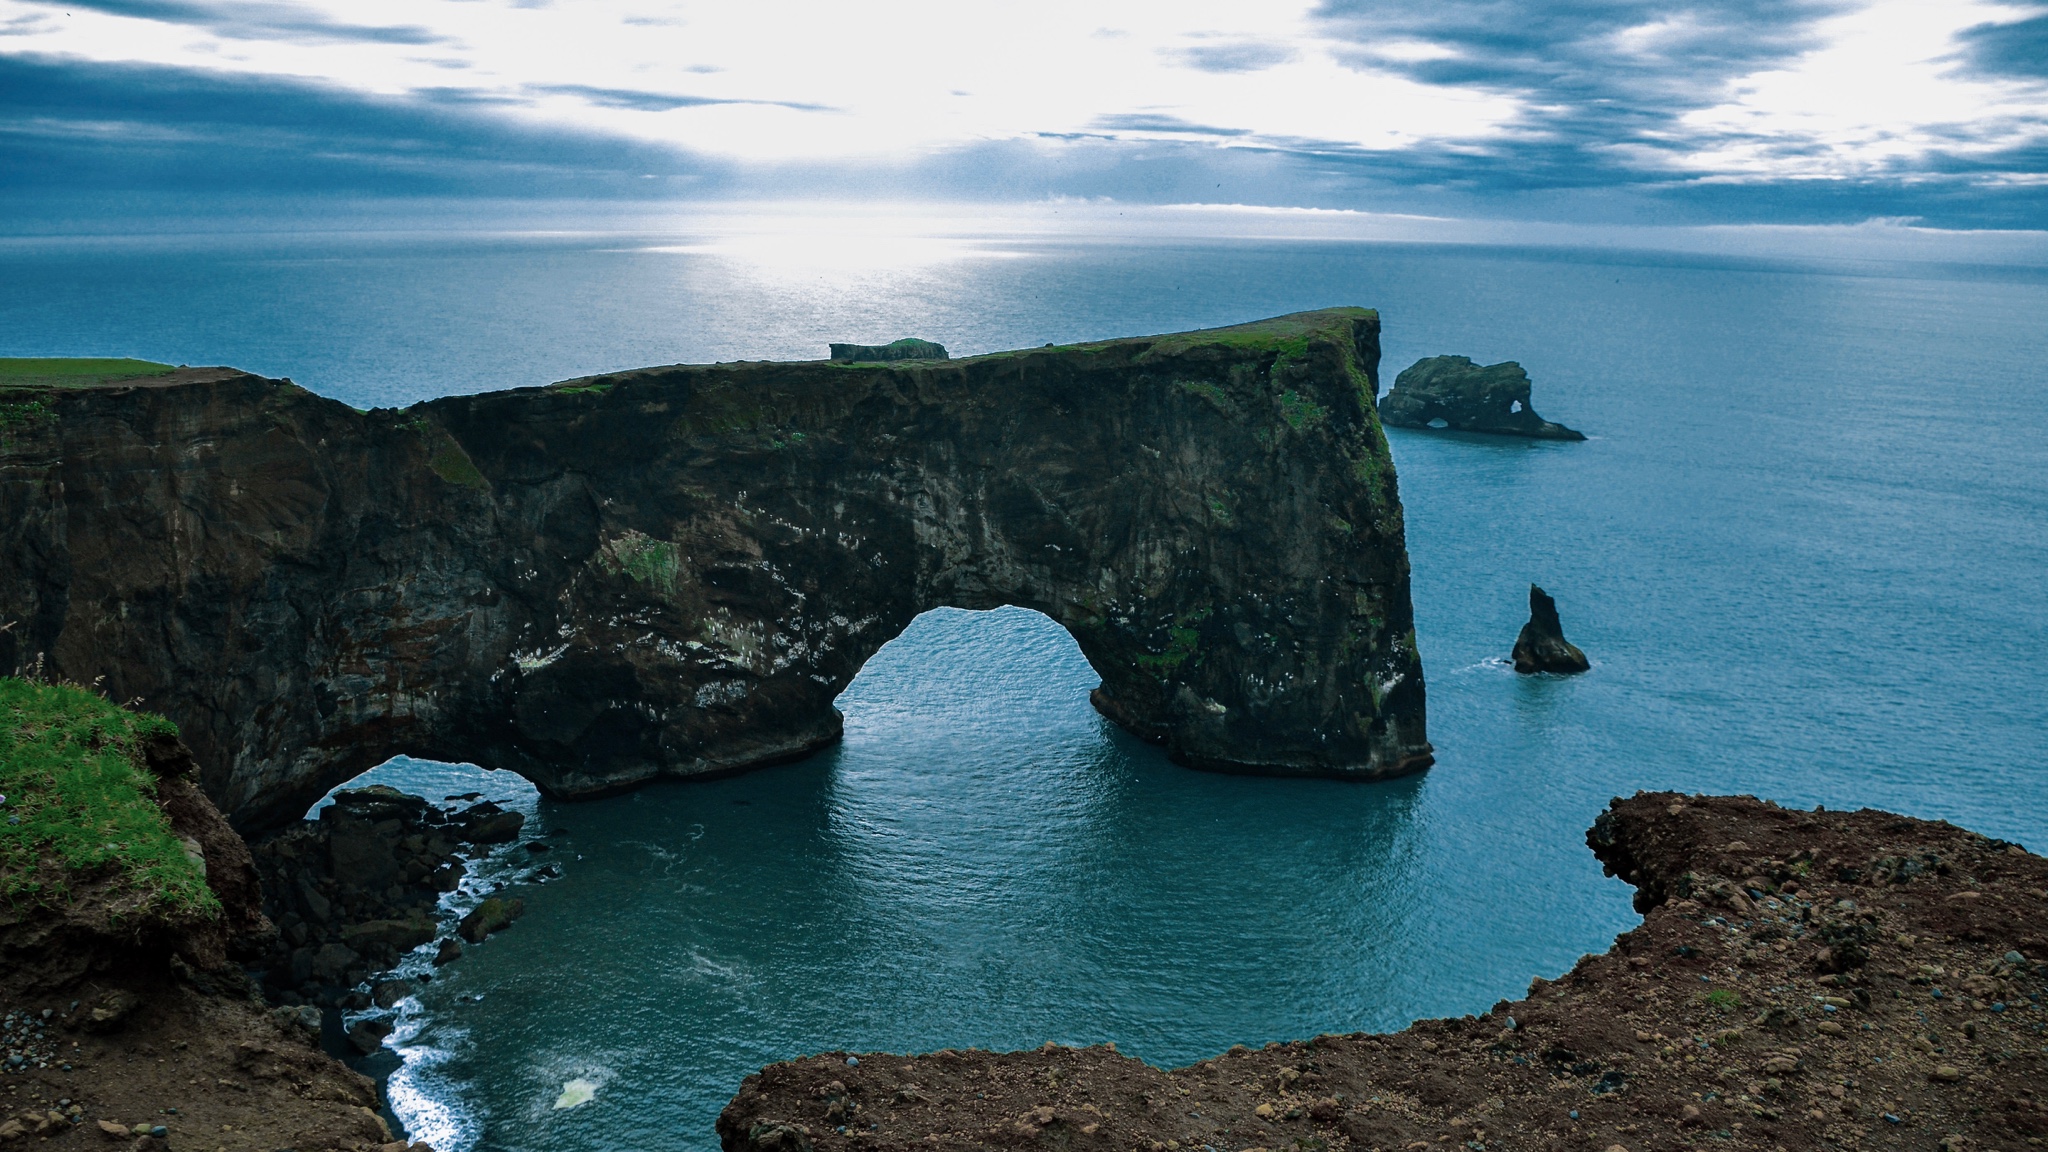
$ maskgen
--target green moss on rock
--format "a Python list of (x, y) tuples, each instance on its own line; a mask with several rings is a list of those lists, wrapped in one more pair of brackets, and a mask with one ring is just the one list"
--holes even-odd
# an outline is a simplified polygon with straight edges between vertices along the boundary
[(1314, 400), (1295, 391), (1290, 390), (1281, 394), (1279, 401), (1282, 415), (1288, 424), (1297, 431), (1304, 431), (1322, 423), (1328, 418), (1328, 411)]
[(602, 543), (596, 561), (602, 569), (612, 575), (624, 574), (636, 581), (666, 593), (674, 593), (681, 566), (680, 548), (669, 541), (655, 539), (635, 530), (628, 530), (619, 536)]
[(440, 437), (429, 462), (430, 467), (443, 481), (465, 487), (485, 488), (489, 486), (488, 481), (474, 463), (462, 446), (451, 436), (444, 434)]

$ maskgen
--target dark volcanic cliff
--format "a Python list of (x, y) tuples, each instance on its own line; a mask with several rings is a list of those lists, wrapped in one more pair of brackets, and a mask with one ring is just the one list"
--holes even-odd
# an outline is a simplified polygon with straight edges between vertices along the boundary
[(1396, 477), (1373, 406), (1379, 350), (1377, 314), (1345, 308), (1202, 332), (910, 364), (758, 363), (666, 367), (362, 413), (284, 382), (216, 368), (87, 388), (0, 391), (0, 670), (46, 653), (52, 670), (173, 718), (205, 767), (205, 789), (245, 829), (296, 816), (326, 789), (399, 752), (517, 770), (553, 795), (594, 795), (658, 777), (727, 771), (804, 754), (838, 737), (833, 699), (878, 647), (932, 606), (1036, 608), (1066, 626), (1103, 680), (1094, 700), (1107, 716), (1197, 768), (1374, 778), (1429, 764)]

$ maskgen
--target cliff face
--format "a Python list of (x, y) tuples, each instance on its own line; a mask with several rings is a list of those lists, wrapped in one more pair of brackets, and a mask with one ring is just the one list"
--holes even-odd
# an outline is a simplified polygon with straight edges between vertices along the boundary
[(171, 717), (206, 768), (205, 790), (245, 829), (296, 816), (326, 789), (399, 752), (515, 769), (555, 796), (602, 794), (658, 777), (723, 772), (801, 755), (839, 736), (832, 700), (873, 652), (927, 608), (1026, 605), (1064, 624), (1103, 680), (1093, 699), (1106, 715), (1195, 768), (1375, 778), (1429, 764), (1396, 477), (1375, 412), (1378, 318), (1347, 308), (1179, 335), (906, 364), (762, 363), (657, 368), (362, 414), (285, 382), (212, 368), (94, 387), (8, 389), (0, 402), (0, 671), (46, 653), (51, 670)]

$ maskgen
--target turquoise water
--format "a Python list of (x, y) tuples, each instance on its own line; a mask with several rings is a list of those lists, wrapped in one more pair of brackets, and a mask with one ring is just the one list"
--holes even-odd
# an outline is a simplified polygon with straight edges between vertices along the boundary
[[(518, 887), (531, 909), (517, 927), (448, 969), (404, 1009), (394, 1100), (415, 1134), (456, 1149), (709, 1149), (712, 1118), (747, 1070), (802, 1051), (1100, 1041), (1164, 1064), (1271, 1039), (1478, 1010), (1597, 949), (1633, 922), (1626, 886), (1600, 876), (1582, 832), (1610, 796), (1648, 788), (1751, 792), (1790, 803), (1885, 806), (2048, 848), (2048, 451), (2037, 431), (2048, 400), (2048, 277), (2036, 270), (1737, 262), (1607, 253), (1374, 245), (981, 243), (930, 264), (854, 269), (694, 252), (676, 237), (319, 238), (0, 243), (0, 354), (90, 352), (242, 364), (363, 405), (660, 361), (820, 355), (827, 340), (929, 336), (961, 352), (1223, 323), (1333, 302), (1378, 305), (1387, 323), (1387, 376), (1419, 356), (1452, 352), (1528, 366), (1539, 412), (1592, 435), (1578, 445), (1395, 431), (1438, 766), (1423, 777), (1375, 787), (1187, 773), (1099, 720), (1084, 701), (1095, 680), (1067, 637), (1033, 613), (935, 611), (875, 657), (844, 697), (845, 745), (798, 765), (569, 806), (541, 802), (516, 779), (483, 777), (555, 836), (561, 880)], [(1500, 662), (1520, 625), (1531, 579), (1550, 589), (1595, 671), (1573, 680), (1517, 677)], [(441, 794), (470, 790), (473, 770), (400, 761), (378, 773)], [(552, 1107), (569, 1080), (595, 1084), (589, 1104)]]

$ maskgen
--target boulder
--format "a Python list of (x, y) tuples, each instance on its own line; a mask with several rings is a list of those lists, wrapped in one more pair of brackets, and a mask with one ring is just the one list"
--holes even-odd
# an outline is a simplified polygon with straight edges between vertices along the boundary
[(333, 798), (333, 807), (348, 814), (372, 823), (388, 819), (415, 821), (422, 817), (429, 804), (425, 799), (386, 785), (373, 785), (362, 788), (339, 791)]
[(437, 932), (437, 924), (421, 912), (406, 918), (374, 920), (346, 927), (342, 935), (344, 944), (360, 953), (368, 952), (371, 946), (380, 944), (402, 953), (433, 940)]
[(515, 899), (508, 902), (495, 896), (485, 900), (463, 918), (457, 931), (461, 937), (473, 944), (480, 944), (491, 934), (510, 926), (524, 911), (523, 900)]
[(360, 1020), (346, 1030), (346, 1036), (352, 1046), (365, 1055), (376, 1052), (382, 1047), (384, 1039), (390, 1035), (394, 1029), (390, 1021), (380, 1018)]
[(107, 1033), (118, 1031), (141, 1006), (142, 1001), (136, 994), (125, 989), (116, 989), (105, 994), (90, 1008), (80, 1025), (88, 1032)]
[(1517, 672), (1528, 674), (1543, 672), (1573, 674), (1587, 671), (1591, 666), (1583, 652), (1564, 638), (1554, 599), (1533, 583), (1529, 592), (1530, 618), (1521, 631), (1513, 649), (1512, 658)]
[(1532, 385), (1524, 368), (1512, 361), (1481, 367), (1465, 356), (1438, 356), (1420, 360), (1399, 375), (1392, 390), (1377, 402), (1383, 424), (1414, 428), (1445, 427), (1454, 430), (1572, 441), (1585, 440), (1581, 433), (1539, 417), (1530, 405)]
[(392, 841), (379, 835), (371, 823), (342, 816), (332, 821), (329, 845), (332, 875), (343, 887), (380, 891), (400, 878), (401, 866)]
[(310, 975), (324, 983), (340, 984), (347, 971), (360, 960), (360, 954), (343, 944), (326, 944), (311, 956)]
[(492, 802), (486, 801), (459, 812), (454, 818), (456, 834), (463, 840), (477, 844), (508, 843), (516, 840), (525, 820), (524, 813), (504, 810)]

